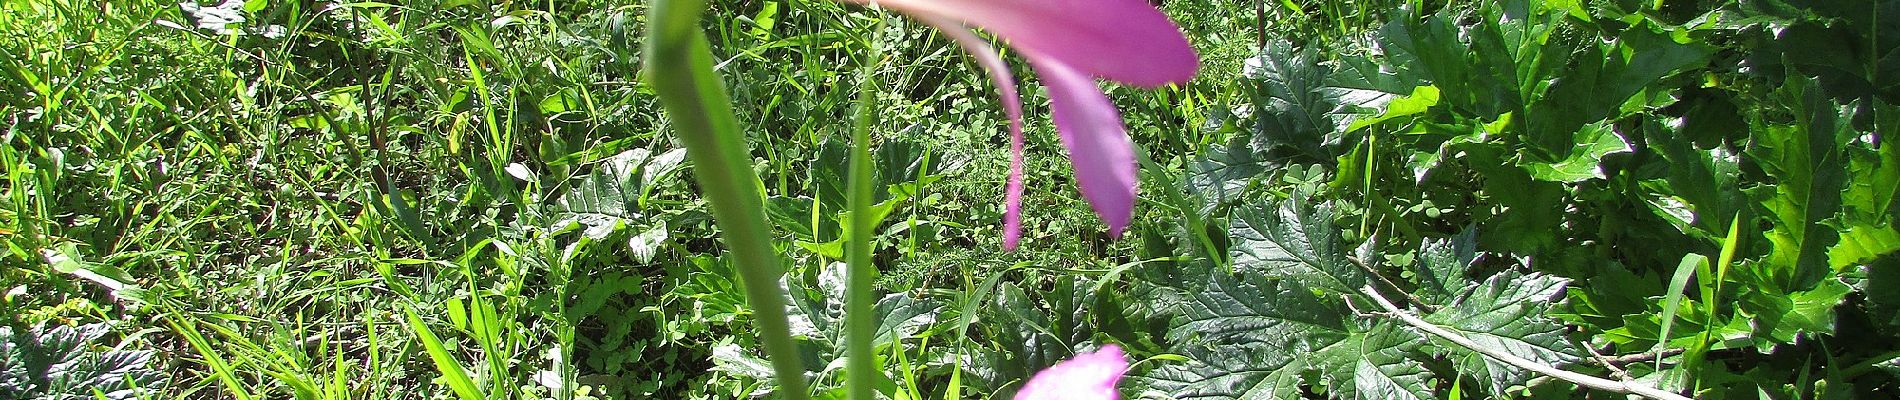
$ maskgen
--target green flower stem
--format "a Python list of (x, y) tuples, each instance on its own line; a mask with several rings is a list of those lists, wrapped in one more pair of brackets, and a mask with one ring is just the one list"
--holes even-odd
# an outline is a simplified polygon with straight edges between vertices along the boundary
[(698, 25), (705, 0), (655, 0), (649, 10), (645, 73), (672, 121), (676, 135), (685, 146), (704, 196), (708, 200), (754, 312), (753, 318), (772, 363), (779, 385), (778, 392), (787, 400), (808, 399), (801, 361), (789, 328), (780, 280), (783, 275), (781, 259), (774, 249), (762, 201), (761, 182), (751, 168), (749, 148), (733, 114), (729, 100), (714, 69), (709, 46)]
[(872, 400), (876, 381), (871, 377), (881, 375), (874, 361), (874, 285), (876, 269), (871, 260), (871, 239), (875, 227), (869, 210), (873, 201), (872, 165), (869, 150), (869, 133), (875, 113), (876, 86), (868, 68), (861, 85), (852, 134), (848, 187), (849, 227), (846, 244), (848, 272), (846, 312), (847, 398), (851, 400)]

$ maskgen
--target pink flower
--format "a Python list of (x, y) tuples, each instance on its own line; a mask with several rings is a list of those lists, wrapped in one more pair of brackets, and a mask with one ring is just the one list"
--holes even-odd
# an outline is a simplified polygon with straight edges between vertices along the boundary
[(1080, 354), (1037, 373), (1015, 395), (1014, 400), (1115, 400), (1119, 398), (1116, 388), (1117, 383), (1129, 365), (1122, 350), (1117, 345), (1109, 344), (1094, 352)]
[(1198, 58), (1177, 26), (1145, 0), (845, 0), (862, 4), (870, 3), (904, 13), (939, 29), (975, 56), (996, 83), (1010, 121), (1012, 160), (1006, 199), (1004, 248), (1014, 249), (1020, 240), (1020, 207), (1022, 191), (1022, 109), (1011, 71), (988, 44), (967, 27), (978, 27), (1010, 43), (1037, 72), (1050, 93), (1052, 117), (1074, 167), (1078, 187), (1095, 212), (1109, 227), (1110, 235), (1117, 238), (1130, 222), (1136, 195), (1137, 167), (1132, 144), (1115, 106), (1095, 84), (1094, 77), (1146, 88), (1189, 81), (1198, 69)]

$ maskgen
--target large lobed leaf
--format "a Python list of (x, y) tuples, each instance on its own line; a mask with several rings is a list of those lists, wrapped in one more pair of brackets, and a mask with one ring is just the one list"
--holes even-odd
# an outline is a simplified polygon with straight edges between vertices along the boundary
[[(1173, 398), (1238, 399), (1299, 399), (1309, 387), (1324, 384), (1335, 398), (1376, 399), (1432, 399), (1428, 370), (1415, 358), (1421, 338), (1386, 321), (1368, 323), (1357, 319), (1344, 304), (1300, 288), (1296, 283), (1251, 275), (1235, 276), (1215, 274), (1206, 289), (1195, 295), (1171, 333), (1171, 338), (1185, 346), (1192, 362), (1167, 366), (1150, 372), (1146, 378), (1157, 394)], [(1315, 372), (1319, 382), (1304, 378)]]
[(0, 398), (91, 399), (97, 394), (112, 400), (139, 398), (138, 387), (153, 387), (163, 376), (147, 366), (154, 352), (111, 349), (98, 342), (110, 331), (104, 323), (77, 326), (62, 326), (21, 330), (0, 326)]
[(1235, 270), (1291, 280), (1308, 288), (1336, 293), (1352, 293), (1367, 282), (1365, 273), (1347, 259), (1332, 221), (1333, 213), (1330, 204), (1309, 207), (1298, 201), (1288, 201), (1277, 204), (1256, 204), (1238, 210), (1229, 231), (1233, 245), (1229, 253)]
[[(1366, 287), (1371, 274), (1346, 258), (1328, 206), (1307, 207), (1295, 201), (1259, 204), (1240, 211), (1233, 232), (1235, 273), (1211, 273), (1204, 286), (1190, 290), (1167, 337), (1190, 361), (1158, 368), (1145, 375), (1155, 397), (1225, 399), (1299, 398), (1319, 394), (1329, 398), (1378, 399), (1434, 399), (1433, 371), (1446, 366), (1477, 379), (1488, 392), (1499, 396), (1528, 381), (1528, 374), (1458, 346), (1431, 340), (1389, 318), (1369, 318), (1353, 311), (1349, 304), (1374, 304), (1357, 289)], [(1424, 319), (1459, 332), (1481, 344), (1551, 365), (1563, 365), (1579, 358), (1564, 336), (1564, 326), (1545, 314), (1569, 281), (1548, 275), (1507, 270), (1471, 283), (1472, 264), (1478, 259), (1475, 234), (1470, 231), (1452, 238), (1424, 242), (1412, 270), (1420, 300), (1435, 310)], [(1449, 360), (1451, 365), (1432, 367), (1437, 360)]]
[(1850, 132), (1851, 108), (1837, 105), (1812, 88), (1812, 82), (1792, 78), (1777, 94), (1788, 105), (1796, 120), (1793, 124), (1761, 126), (1752, 136), (1755, 143), (1749, 150), (1766, 173), (1774, 179), (1773, 184), (1749, 190), (1774, 226), (1765, 233), (1771, 244), (1769, 255), (1753, 274), (1766, 289), (1779, 294), (1811, 289), (1833, 270), (1828, 265), (1826, 250), (1839, 240), (1839, 233), (1820, 222), (1834, 216), (1842, 204), (1842, 194), (1846, 187), (1846, 161), (1843, 157), (1842, 145)]
[[(1522, 274), (1511, 270), (1491, 276), (1480, 285), (1470, 286), (1455, 299), (1435, 312), (1424, 317), (1428, 322), (1451, 328), (1480, 345), (1500, 350), (1546, 365), (1561, 365), (1578, 360), (1576, 349), (1564, 338), (1564, 325), (1545, 315), (1553, 301), (1563, 292), (1568, 280), (1540, 273)], [(1528, 372), (1456, 346), (1446, 346), (1461, 371), (1477, 374), (1492, 392), (1500, 394), (1512, 386), (1523, 384), (1531, 377)]]

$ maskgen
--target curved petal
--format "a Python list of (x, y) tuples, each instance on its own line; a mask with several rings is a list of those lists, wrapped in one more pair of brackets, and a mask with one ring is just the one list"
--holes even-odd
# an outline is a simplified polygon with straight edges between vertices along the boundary
[(1132, 143), (1114, 105), (1089, 76), (1063, 63), (1052, 60), (1031, 58), (1030, 62), (1049, 91), (1052, 117), (1064, 145), (1068, 148), (1078, 187), (1100, 218), (1108, 225), (1111, 237), (1118, 237), (1130, 221), (1136, 196), (1137, 170)]
[(1116, 385), (1129, 365), (1123, 352), (1117, 345), (1109, 344), (1094, 352), (1080, 354), (1037, 373), (1014, 396), (1013, 400), (1114, 400), (1118, 398)]
[(1032, 57), (1064, 63), (1085, 74), (1137, 86), (1152, 87), (1189, 81), (1198, 69), (1198, 57), (1178, 27), (1145, 0), (846, 0), (862, 4), (872, 3), (917, 17), (932, 16), (954, 20), (983, 29), (1010, 42), (1010, 46)]
[(916, 19), (933, 26), (959, 44), (977, 60), (978, 64), (987, 70), (996, 86), (1010, 125), (1011, 160), (1008, 182), (1006, 188), (1006, 210), (1004, 218), (1004, 240), (1003, 245), (1006, 250), (1016, 249), (1021, 237), (1020, 207), (1023, 188), (1023, 112), (1014, 78), (1007, 65), (987, 42), (956, 21), (934, 16), (920, 15)]

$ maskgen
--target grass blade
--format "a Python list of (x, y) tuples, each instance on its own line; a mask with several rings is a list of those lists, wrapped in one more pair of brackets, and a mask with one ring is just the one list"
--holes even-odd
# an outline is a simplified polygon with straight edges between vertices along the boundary
[(445, 380), (458, 397), (464, 400), (481, 400), (486, 398), (480, 391), (477, 386), (462, 367), (446, 349), (442, 342), (423, 322), (413, 309), (405, 310), (405, 322), (423, 345), (437, 370), (444, 375)]

